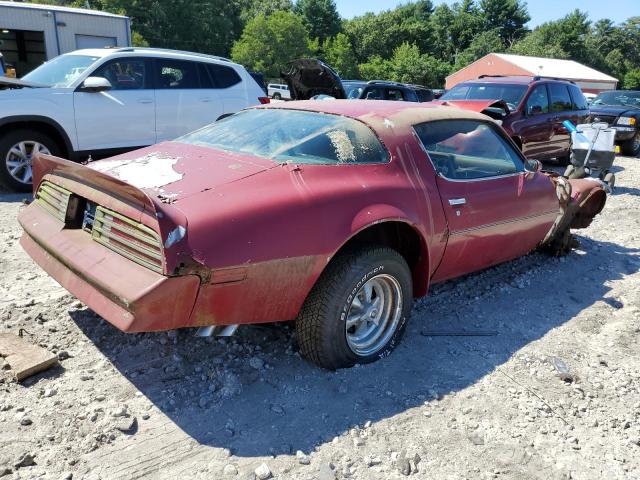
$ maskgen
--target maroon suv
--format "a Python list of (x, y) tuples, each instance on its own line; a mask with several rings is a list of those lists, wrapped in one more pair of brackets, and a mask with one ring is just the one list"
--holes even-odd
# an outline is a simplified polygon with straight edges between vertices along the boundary
[(568, 163), (570, 151), (570, 135), (561, 123), (565, 120), (570, 120), (575, 124), (584, 123), (589, 113), (588, 104), (580, 89), (574, 82), (547, 77), (509, 76), (482, 76), (477, 79), (460, 83), (444, 94), (437, 102), (482, 112), (502, 121), (502, 126), (522, 150), (527, 157), (543, 160), (555, 159), (563, 164)]

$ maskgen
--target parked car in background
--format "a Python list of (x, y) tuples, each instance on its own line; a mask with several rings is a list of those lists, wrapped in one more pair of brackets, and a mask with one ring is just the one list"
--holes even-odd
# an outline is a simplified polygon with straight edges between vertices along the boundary
[(481, 111), (501, 121), (504, 129), (522, 150), (526, 157), (544, 160), (554, 159), (564, 165), (568, 164), (570, 156), (570, 134), (561, 123), (568, 119), (574, 124), (584, 123), (589, 113), (588, 104), (579, 87), (573, 82), (556, 78), (520, 76), (482, 76), (477, 79), (459, 83), (439, 98), (438, 103)]
[(616, 131), (616, 143), (620, 145), (622, 153), (626, 155), (635, 156), (640, 155), (640, 91), (609, 91), (600, 93), (593, 101), (591, 105), (589, 120), (593, 122), (604, 122), (610, 124)]
[(290, 100), (291, 98), (289, 87), (285, 84), (278, 84), (270, 83), (267, 87), (267, 93), (269, 97), (278, 100), (283, 99)]
[(367, 84), (367, 81), (357, 80), (342, 80), (342, 86), (344, 90), (347, 99), (359, 99), (363, 91)]
[(590, 105), (597, 96), (597, 94), (583, 92), (584, 97), (585, 95), (585, 99), (586, 99), (588, 104)]
[(35, 153), (49, 153), (77, 160), (102, 157), (172, 139), (250, 106), (269, 101), (265, 94), (244, 67), (223, 58), (187, 52), (147, 48), (82, 49), (54, 58), (19, 80), (0, 78), (0, 83), (13, 89), (0, 91), (0, 182), (13, 189), (28, 191), (32, 182), (32, 158)]
[(140, 332), (202, 326), (201, 334), (234, 332), (239, 324), (295, 320), (301, 355), (324, 368), (335, 369), (385, 358), (399, 342), (411, 311), (413, 299), (426, 295), (430, 285), (508, 261), (542, 246), (557, 255), (572, 248), (570, 228), (585, 228), (602, 209), (607, 199), (601, 184), (590, 180), (568, 180), (542, 170), (539, 161), (527, 160), (493, 119), (474, 112), (409, 102), (335, 100), (279, 103), (247, 110), (172, 141), (84, 166), (48, 155), (38, 155), (34, 163), (35, 201), (20, 212), (19, 221), (25, 231), (20, 242), (29, 255), (53, 277), (97, 313), (123, 331)]
[(289, 63), (289, 71), (282, 74), (289, 86), (293, 99), (300, 100), (305, 100), (317, 97), (324, 99), (331, 97), (338, 99), (353, 99), (386, 100), (418, 102), (427, 102), (434, 99), (433, 92), (429, 89), (423, 86), (379, 80), (373, 80), (368, 82), (352, 80), (341, 80), (337, 73), (327, 64), (317, 59), (299, 59)]

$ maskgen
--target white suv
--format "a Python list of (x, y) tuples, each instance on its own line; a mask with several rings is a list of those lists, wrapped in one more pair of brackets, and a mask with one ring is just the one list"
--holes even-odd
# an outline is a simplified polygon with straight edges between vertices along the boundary
[(60, 56), (40, 66), (20, 80), (8, 79), (0, 80), (0, 87), (12, 88), (0, 91), (0, 182), (13, 189), (27, 191), (32, 187), (31, 158), (35, 152), (49, 153), (78, 161), (88, 157), (99, 158), (173, 139), (250, 106), (270, 101), (244, 67), (223, 58), (186, 52), (145, 48), (120, 48), (80, 50)]
[(269, 97), (279, 100), (280, 99), (291, 99), (290, 91), (288, 86), (284, 84), (276, 84), (270, 83), (267, 87), (267, 92)]

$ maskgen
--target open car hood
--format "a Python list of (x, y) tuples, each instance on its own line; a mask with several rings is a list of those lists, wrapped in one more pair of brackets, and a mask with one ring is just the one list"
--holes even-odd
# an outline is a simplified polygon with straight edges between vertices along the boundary
[(26, 81), (19, 79), (12, 78), (4, 76), (0, 76), (0, 89), (19, 88), (44, 88), (49, 87), (48, 85), (40, 84)]
[(492, 99), (490, 100), (435, 100), (433, 103), (446, 106), (450, 106), (485, 114), (495, 119), (499, 119), (503, 118), (511, 113), (507, 104), (504, 100), (498, 99)]
[(287, 83), (293, 100), (307, 100), (317, 95), (328, 95), (337, 99), (345, 99), (346, 95), (340, 78), (336, 72), (329, 66), (323, 62), (317, 59), (298, 59), (289, 63), (289, 70), (280, 74)]

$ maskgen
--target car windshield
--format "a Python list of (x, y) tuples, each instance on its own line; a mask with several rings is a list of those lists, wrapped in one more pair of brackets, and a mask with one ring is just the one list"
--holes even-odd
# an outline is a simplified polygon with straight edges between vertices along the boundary
[(640, 108), (640, 91), (612, 91), (608, 92), (599, 93), (592, 102), (592, 105), (629, 106)]
[(227, 151), (245, 153), (270, 159), (278, 163), (323, 164), (382, 163), (388, 161), (388, 154), (372, 131), (363, 123), (347, 117), (322, 113), (279, 109), (251, 109), (226, 118), (180, 138), (175, 141), (201, 146), (210, 147)]
[(347, 99), (358, 99), (362, 93), (366, 83), (362, 82), (343, 82), (343, 88), (345, 92)]
[(24, 80), (53, 87), (69, 87), (83, 72), (100, 58), (96, 56), (74, 55), (63, 55), (50, 60), (23, 77)]
[(520, 104), (528, 88), (526, 85), (510, 85), (499, 83), (463, 83), (455, 86), (440, 97), (440, 100), (503, 100), (509, 105), (510, 109)]

